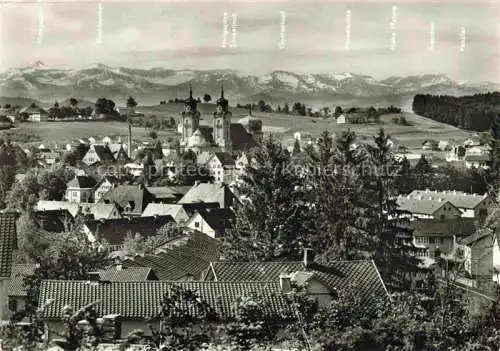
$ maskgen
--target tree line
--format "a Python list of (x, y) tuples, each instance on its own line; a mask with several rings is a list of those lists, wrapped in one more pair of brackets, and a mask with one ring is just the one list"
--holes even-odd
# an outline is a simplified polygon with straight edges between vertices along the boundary
[(454, 97), (454, 96), (441, 95), (419, 94), (414, 97), (412, 107), (413, 111), (417, 114), (434, 120), (440, 122), (446, 123), (466, 130), (483, 131), (489, 131), (493, 121), (500, 113), (500, 92), (492, 92), (494, 93), (477, 94), (469, 96)]

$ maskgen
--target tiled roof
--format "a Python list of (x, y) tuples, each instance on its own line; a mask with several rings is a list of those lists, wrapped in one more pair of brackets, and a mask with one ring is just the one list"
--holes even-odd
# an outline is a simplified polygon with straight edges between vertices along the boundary
[(91, 233), (98, 238), (104, 238), (112, 245), (121, 245), (129, 232), (133, 234), (139, 233), (143, 237), (148, 237), (154, 235), (158, 229), (168, 223), (174, 222), (174, 219), (170, 216), (160, 216), (156, 217), (146, 217), (124, 218), (101, 220), (93, 220), (85, 222), (85, 226), (89, 229)]
[(177, 189), (169, 186), (164, 186), (160, 187), (147, 187), (147, 190), (157, 199), (169, 199), (176, 200), (180, 199), (184, 194)]
[(466, 160), (464, 161), (477, 162), (486, 162), (491, 160), (491, 159), (490, 155), (466, 155), (464, 159)]
[(373, 261), (369, 260), (363, 261), (335, 261), (324, 263), (314, 263), (305, 268), (302, 262), (215, 262), (211, 263), (211, 268), (217, 281), (245, 281), (255, 280), (272, 282), (279, 281), (280, 273), (311, 272), (333, 292), (338, 291), (339, 293), (360, 295), (361, 302), (368, 306), (374, 305), (377, 299), (389, 299), (388, 293), (378, 271)]
[(180, 240), (178, 238), (170, 240), (171, 244), (168, 242), (163, 243), (158, 251), (157, 255), (136, 256), (133, 260), (126, 261), (126, 265), (136, 266), (151, 267), (159, 280), (178, 280), (190, 277), (199, 278), (205, 273), (209, 266), (209, 261), (219, 260), (221, 244), (220, 241), (197, 231), (193, 231)]
[(76, 216), (81, 208), (82, 213), (90, 212), (94, 217), (94, 219), (108, 219), (116, 208), (115, 204), (97, 203), (73, 203), (64, 201), (39, 200), (35, 208), (39, 211), (63, 210), (68, 210), (70, 214), (74, 217)]
[(227, 185), (223, 184), (209, 183), (200, 183), (194, 185), (184, 196), (178, 203), (180, 204), (191, 203), (219, 203), (221, 207), (228, 207), (232, 206), (235, 196)]
[(154, 197), (144, 186), (140, 185), (119, 185), (112, 189), (101, 198), (100, 202), (104, 202), (108, 201), (116, 203), (120, 207), (123, 212), (128, 206), (133, 206), (132, 210), (126, 212), (140, 215), (148, 204), (153, 201)]
[(235, 162), (231, 155), (229, 153), (225, 152), (215, 152), (214, 155), (214, 157), (218, 157), (217, 158), (223, 166), (235, 166)]
[(97, 183), (97, 182), (93, 177), (84, 175), (78, 175), (80, 176), (75, 176), (67, 185), (68, 188), (93, 188)]
[(175, 219), (178, 213), (182, 210), (183, 206), (179, 204), (172, 204), (154, 203), (150, 203), (145, 209), (140, 217), (160, 216), (169, 215)]
[(245, 128), (242, 124), (236, 123), (231, 123), (230, 128), (230, 134), (233, 150), (247, 150), (254, 147), (258, 145), (249, 132)]
[(151, 267), (124, 267), (118, 270), (117, 267), (111, 267), (104, 270), (99, 271), (99, 279), (103, 281), (119, 282), (138, 281), (147, 281), (151, 273)]
[(220, 208), (212, 209), (208, 209), (197, 211), (200, 215), (211, 228), (215, 230), (223, 230), (231, 228), (231, 223), (234, 218), (234, 214), (232, 210), (227, 208)]
[(13, 213), (0, 213), (0, 277), (8, 278), (11, 276), (12, 260), (12, 254), (17, 245), (17, 238), (16, 223), (17, 215)]
[(417, 190), (413, 190), (409, 195), (410, 197), (415, 198), (419, 196), (432, 197), (436, 200), (440, 198), (450, 202), (453, 205), (458, 208), (464, 208), (473, 209), (487, 198), (486, 193), (485, 195), (471, 194), (460, 191), (445, 191)]
[(448, 220), (428, 219), (418, 219), (410, 222), (411, 229), (414, 229), (414, 235), (424, 234), (426, 235), (465, 236), (473, 234), (476, 229), (474, 218), (459, 218)]
[(103, 145), (99, 145), (95, 144), (97, 145), (92, 145), (98, 157), (101, 162), (113, 162), (115, 161), (115, 157), (114, 157), (112, 152), (111, 151), (107, 146)]
[(415, 198), (399, 197), (397, 200), (397, 204), (399, 205), (400, 209), (414, 214), (419, 214), (432, 215), (446, 204), (453, 206), (450, 202), (447, 201), (431, 200), (423, 198), (421, 199)]
[(195, 292), (199, 295), (201, 299), (213, 307), (221, 318), (229, 318), (234, 316), (234, 310), (233, 305), (238, 297), (247, 296), (253, 293), (260, 293), (269, 304), (271, 309), (270, 313), (278, 315), (287, 307), (280, 291), (279, 282), (178, 282), (156, 281), (130, 282), (97, 282), (53, 280), (43, 280), (40, 287), (40, 301), (45, 301), (49, 299), (53, 299), (52, 303), (43, 311), (41, 317), (45, 319), (62, 319), (62, 312), (65, 306), (70, 306), (75, 310), (95, 301), (100, 301), (95, 307), (98, 316), (110, 314), (119, 314), (124, 320), (150, 318), (156, 316), (160, 309), (163, 298), (168, 292), (169, 287), (176, 285)]
[(37, 264), (13, 264), (12, 267), (11, 279), (10, 279), (8, 287), (8, 296), (17, 296), (21, 297), (27, 295), (27, 290), (24, 284), (24, 278), (32, 275), (37, 267)]

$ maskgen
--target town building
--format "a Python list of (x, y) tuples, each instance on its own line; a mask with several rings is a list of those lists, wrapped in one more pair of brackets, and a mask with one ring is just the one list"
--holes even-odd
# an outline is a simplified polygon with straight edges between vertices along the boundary
[(101, 198), (111, 190), (115, 188), (117, 184), (117, 178), (113, 176), (105, 176), (99, 181), (95, 187), (94, 194), (94, 200), (95, 202), (99, 202)]
[(228, 184), (235, 180), (235, 175), (236, 165), (234, 160), (230, 154), (225, 152), (214, 152), (208, 160), (206, 164), (208, 170), (211, 177), (213, 177), (215, 183), (226, 183)]
[(122, 216), (131, 217), (139, 217), (142, 213), (148, 204), (154, 201), (154, 197), (143, 184), (139, 184), (137, 185), (119, 185), (112, 189), (101, 197), (100, 202), (107, 203), (114, 203), (121, 212)]
[(203, 151), (226, 152), (232, 155), (240, 151), (247, 150), (258, 145), (253, 137), (242, 124), (236, 123), (231, 123), (232, 114), (229, 110), (229, 105), (228, 101), (224, 96), (224, 91), (222, 88), (220, 97), (216, 102), (216, 110), (213, 115), (213, 127), (200, 125), (201, 115), (197, 107), (197, 102), (192, 95), (192, 89), (190, 88), (188, 99), (185, 100), (185, 111), (181, 113), (180, 127), (181, 133), (180, 146), (182, 150), (193, 150), (197, 155)]
[(78, 214), (89, 215), (98, 220), (103, 219), (121, 218), (120, 212), (115, 204), (109, 203), (108, 204), (100, 202), (95, 203), (81, 202), (54, 201), (50, 200), (39, 200), (35, 208), (36, 211), (41, 212), (54, 211), (67, 210), (74, 219)]
[(428, 190), (413, 190), (408, 196), (413, 199), (417, 199), (419, 198), (432, 200), (441, 202), (444, 201), (449, 201), (450, 203), (461, 211), (461, 217), (483, 219), (487, 216), (487, 210), (491, 201), (486, 193), (482, 195), (478, 194), (472, 194), (454, 190), (450, 191), (435, 191), (427, 189)]
[(234, 214), (232, 210), (225, 208), (217, 208), (213, 209), (209, 208), (205, 210), (198, 210), (189, 218), (185, 224), (186, 227), (192, 229), (199, 231), (213, 238), (219, 238), (229, 234), (231, 229), (234, 218)]
[(397, 199), (397, 204), (400, 210), (410, 213), (412, 218), (429, 219), (437, 219), (441, 220), (450, 219), (456, 219), (461, 217), (461, 211), (450, 202), (441, 197), (435, 198), (431, 196), (427, 197), (420, 195), (414, 197), (410, 195), (406, 196), (400, 196)]
[(485, 170), (490, 168), (490, 163), (491, 159), (489, 155), (483, 154), (476, 155), (472, 154), (466, 154), (464, 158), (465, 166), (465, 167), (469, 169), (473, 168), (480, 169), (485, 169)]
[(178, 203), (183, 204), (218, 203), (221, 208), (227, 208), (234, 207), (238, 202), (236, 197), (227, 184), (221, 183), (197, 183), (190, 189)]
[(179, 204), (152, 203), (150, 203), (145, 209), (141, 216), (143, 217), (160, 216), (164, 216), (168, 215), (172, 216), (177, 224), (182, 224), (186, 222), (190, 218), (190, 214), (186, 210), (183, 205)]
[(97, 183), (93, 177), (84, 175), (79, 175), (81, 176), (77, 176), (69, 182), (67, 184), (65, 199), (69, 202), (78, 202), (76, 203), (85, 202), (91, 202), (94, 188)]
[(48, 113), (43, 109), (37, 106), (31, 106), (23, 108), (18, 112), (22, 115), (25, 116), (27, 121), (32, 122), (43, 122), (48, 121)]
[(101, 164), (111, 164), (115, 162), (115, 158), (113, 154), (107, 145), (91, 144), (89, 149), (85, 155), (82, 160), (87, 166), (93, 165), (98, 163)]

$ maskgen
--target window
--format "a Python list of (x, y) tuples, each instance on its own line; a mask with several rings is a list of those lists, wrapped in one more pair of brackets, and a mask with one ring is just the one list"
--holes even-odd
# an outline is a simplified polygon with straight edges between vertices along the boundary
[(18, 301), (14, 299), (9, 299), (9, 310), (13, 312), (17, 312), (18, 306)]
[(440, 240), (439, 238), (440, 244), (444, 244), (444, 238), (440, 238)]
[(200, 226), (200, 222), (195, 222), (195, 228), (199, 228)]
[(429, 238), (429, 244), (435, 244), (435, 238)]

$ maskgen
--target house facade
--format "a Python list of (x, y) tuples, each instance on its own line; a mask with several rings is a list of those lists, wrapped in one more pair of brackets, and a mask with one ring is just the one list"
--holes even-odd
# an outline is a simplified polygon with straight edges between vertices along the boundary
[(410, 213), (412, 218), (417, 219), (426, 219), (449, 220), (461, 217), (462, 212), (450, 202), (441, 197), (434, 198), (433, 196), (425, 197), (421, 195), (415, 196), (407, 195), (409, 196), (399, 196), (397, 199), (397, 203), (400, 209)]
[(116, 186), (116, 181), (114, 178), (108, 177), (104, 177), (98, 184), (95, 189), (94, 192), (94, 201), (96, 202), (100, 201), (101, 198)]
[(477, 155), (473, 154), (469, 154), (464, 156), (465, 167), (468, 169), (474, 168), (479, 169), (489, 169), (490, 167), (490, 157), (489, 155), (481, 154)]
[(107, 145), (102, 145), (92, 144), (82, 160), (85, 164), (89, 166), (98, 163), (103, 164), (107, 164), (114, 163), (115, 159), (112, 152)]
[(210, 175), (214, 178), (214, 182), (219, 183), (225, 183), (229, 184), (234, 180), (235, 176), (236, 166), (235, 162), (230, 154), (226, 153), (214, 152), (206, 163)]
[(68, 183), (67, 186), (65, 198), (67, 202), (74, 202), (78, 203), (83, 202), (91, 202), (94, 189), (97, 182), (92, 177), (88, 176), (75, 176), (75, 178)]

